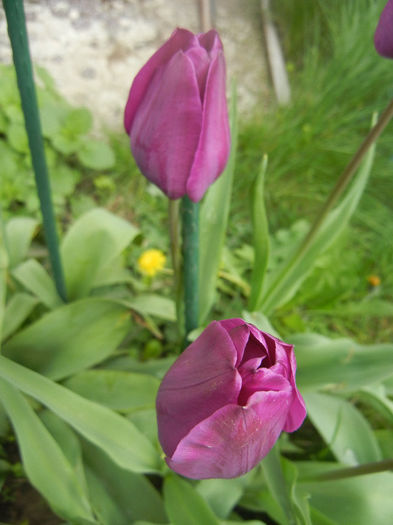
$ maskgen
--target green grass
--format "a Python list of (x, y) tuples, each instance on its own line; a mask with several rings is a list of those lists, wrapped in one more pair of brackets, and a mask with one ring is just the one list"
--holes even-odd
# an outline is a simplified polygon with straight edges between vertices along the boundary
[[(267, 203), (271, 232), (287, 228), (299, 218), (312, 219), (368, 131), (373, 111), (381, 112), (393, 96), (393, 62), (379, 57), (373, 47), (373, 33), (385, 0), (331, 0), (327, 2), (309, 0), (283, 1), (275, 5), (275, 16), (287, 56), (293, 100), (286, 108), (272, 107), (261, 117), (242, 124), (233, 205), (231, 232), (236, 232), (235, 245), (250, 243), (251, 236), (248, 206), (244, 206), (264, 152), (270, 157), (267, 178)], [(393, 301), (392, 259), (393, 215), (391, 199), (393, 192), (393, 123), (390, 123), (378, 143), (376, 157), (370, 181), (348, 232), (321, 261), (318, 267), (304, 284), (294, 301), (278, 314), (276, 321), (284, 332), (305, 329), (340, 335), (350, 335), (361, 341), (389, 340), (393, 334), (388, 317), (379, 311), (377, 315), (365, 306), (363, 313), (345, 314), (344, 304), (369, 301), (371, 291), (366, 277), (376, 273), (381, 279), (381, 286), (372, 292), (379, 300)], [(329, 315), (321, 312), (330, 309)]]

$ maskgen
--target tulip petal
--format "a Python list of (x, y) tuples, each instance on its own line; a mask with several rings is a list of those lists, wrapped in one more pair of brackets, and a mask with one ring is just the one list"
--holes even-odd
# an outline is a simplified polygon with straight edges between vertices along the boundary
[(157, 69), (167, 63), (175, 53), (181, 49), (185, 51), (190, 47), (197, 44), (197, 40), (194, 34), (187, 30), (178, 28), (173, 32), (171, 36), (158, 50), (141, 69), (133, 81), (129, 94), (125, 109), (124, 118), (124, 125), (127, 133), (130, 134), (131, 127), (137, 110), (144, 97)]
[(166, 459), (167, 463), (172, 470), (184, 476), (195, 479), (222, 478), (232, 478), (244, 474), (257, 465), (260, 460), (268, 453), (280, 435), (287, 415), (290, 402), (290, 397), (287, 391), (278, 392), (257, 392), (250, 398), (249, 403), (246, 407), (230, 404), (220, 409), (192, 429), (181, 441), (172, 456)]
[(157, 413), (160, 442), (165, 453), (170, 456), (176, 448), (179, 442), (190, 430), (226, 404), (236, 403), (241, 387), (241, 377), (235, 368), (236, 356), (236, 350), (230, 338), (224, 328), (217, 322), (213, 322), (206, 329), (181, 355), (168, 371), (161, 384), (157, 397)]
[(283, 376), (274, 372), (270, 369), (266, 368), (262, 368), (243, 376), (243, 371), (239, 369), (239, 371), (242, 377), (242, 388), (239, 395), (238, 404), (245, 406), (250, 398), (255, 392), (272, 391), (286, 391), (292, 399), (292, 387), (289, 381)]
[(287, 371), (287, 376), (292, 386), (292, 401), (286, 422), (284, 426), (283, 430), (287, 432), (292, 432), (298, 429), (303, 422), (306, 416), (306, 409), (304, 401), (296, 386), (295, 374), (296, 372), (296, 361), (292, 346), (284, 343), (276, 339), (277, 343), (277, 363), (283, 365)]
[(187, 50), (186, 54), (191, 60), (195, 69), (195, 75), (197, 79), (200, 93), (201, 101), (203, 101), (208, 71), (209, 71), (210, 61), (207, 51), (203, 48), (199, 46), (200, 47), (194, 47), (188, 50)]
[(180, 50), (175, 54), (167, 65), (157, 71), (139, 107), (134, 119), (130, 134), (132, 151), (139, 168), (147, 178), (161, 188), (169, 198), (175, 199), (184, 195), (186, 191), (186, 182), (191, 168), (201, 129), (201, 103), (198, 84), (195, 76), (195, 72), (192, 61)]
[(213, 29), (203, 34), (199, 34), (197, 37), (201, 46), (208, 51), (212, 60), (217, 55), (218, 51), (222, 51), (223, 47), (220, 39), (218, 34), (216, 30)]
[(230, 148), (230, 136), (225, 87), (225, 63), (223, 53), (219, 52), (216, 58), (212, 61), (208, 75), (205, 92), (202, 121), (202, 127), (199, 141), (191, 171), (187, 183), (187, 194), (192, 201), (197, 202), (202, 198), (207, 189), (223, 171), (228, 159)]
[(375, 32), (374, 39), (375, 48), (379, 54), (387, 58), (393, 58), (393, 0), (389, 0), (381, 14), (378, 25)]

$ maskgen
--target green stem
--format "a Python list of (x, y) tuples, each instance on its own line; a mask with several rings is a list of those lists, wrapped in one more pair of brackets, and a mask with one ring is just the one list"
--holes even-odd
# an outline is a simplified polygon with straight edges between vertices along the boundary
[(50, 185), (44, 151), (44, 147), (35, 88), (34, 84), (32, 67), (29, 50), (25, 18), (23, 6), (23, 0), (3, 0), (7, 20), (9, 36), (13, 52), (13, 58), (25, 121), (25, 126), (29, 142), (32, 161), (43, 220), (43, 226), (56, 287), (59, 295), (65, 301), (66, 299), (66, 290), (59, 249), (55, 218), (52, 205)]
[(268, 299), (276, 287), (288, 273), (295, 264), (304, 254), (312, 243), (325, 219), (334, 206), (337, 201), (344, 191), (354, 175), (361, 162), (371, 146), (381, 134), (393, 116), (393, 99), (386, 108), (377, 122), (366, 137), (353, 157), (342, 173), (325, 203), (321, 209), (304, 240), (292, 260), (285, 270), (270, 288), (263, 302), (266, 304)]
[(386, 471), (393, 470), (393, 459), (388, 459), (376, 462), (372, 462), (357, 466), (339, 469), (301, 479), (300, 482), (317, 481), (330, 481), (349, 478), (364, 475), (378, 473)]
[(182, 269), (181, 244), (180, 239), (180, 229), (179, 216), (180, 200), (173, 200), (169, 199), (169, 227), (172, 263), (174, 272), (174, 280), (175, 296), (177, 319), (181, 337), (184, 337), (184, 321), (183, 298), (183, 291), (181, 271)]
[(186, 336), (193, 330), (198, 327), (198, 283), (199, 261), (199, 203), (194, 203), (187, 197), (183, 197), (181, 205), (182, 229), (183, 274), (184, 290), (185, 321)]

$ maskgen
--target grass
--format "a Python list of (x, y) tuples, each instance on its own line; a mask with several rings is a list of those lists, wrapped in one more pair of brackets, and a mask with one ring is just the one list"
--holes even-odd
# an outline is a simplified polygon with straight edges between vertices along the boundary
[[(293, 101), (286, 107), (269, 109), (267, 113), (242, 125), (235, 183), (231, 232), (236, 232), (236, 243), (249, 243), (251, 237), (247, 201), (250, 186), (257, 172), (262, 154), (267, 153), (269, 157), (266, 194), (271, 232), (287, 228), (300, 218), (312, 219), (369, 129), (371, 117), (374, 111), (381, 112), (393, 96), (393, 62), (377, 56), (373, 46), (373, 32), (385, 1), (357, 0), (332, 0), (328, 2), (305, 0), (294, 2), (286, 0), (276, 5), (275, 15), (288, 59)], [(375, 298), (382, 301), (393, 301), (393, 280), (391, 271), (393, 227), (391, 199), (393, 192), (393, 160), (391, 146), (393, 139), (393, 122), (378, 142), (377, 153), (370, 181), (348, 232), (320, 262), (293, 302), (277, 315), (278, 324), (284, 331), (305, 328), (330, 334), (349, 335), (366, 342), (391, 339), (392, 330), (381, 305), (377, 316), (364, 305), (365, 310), (351, 313), (342, 306)], [(367, 279), (370, 274), (379, 275), (381, 286), (371, 291)]]

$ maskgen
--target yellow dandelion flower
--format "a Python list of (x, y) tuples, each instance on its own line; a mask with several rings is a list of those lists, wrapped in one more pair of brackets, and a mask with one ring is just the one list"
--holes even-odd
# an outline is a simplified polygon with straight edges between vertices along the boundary
[(379, 276), (377, 275), (371, 275), (367, 277), (367, 280), (370, 285), (374, 287), (378, 286), (381, 284), (381, 280)]
[(147, 276), (152, 277), (156, 275), (156, 273), (163, 269), (166, 261), (166, 257), (162, 251), (157, 249), (149, 249), (142, 253), (137, 262), (138, 266), (140, 272)]

